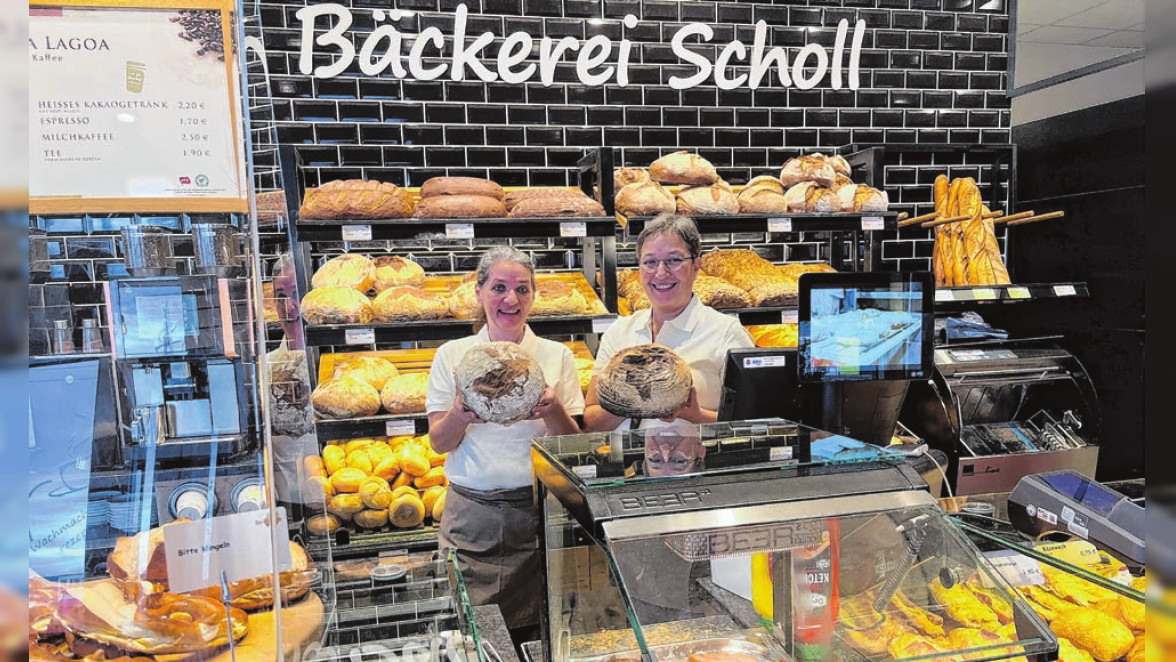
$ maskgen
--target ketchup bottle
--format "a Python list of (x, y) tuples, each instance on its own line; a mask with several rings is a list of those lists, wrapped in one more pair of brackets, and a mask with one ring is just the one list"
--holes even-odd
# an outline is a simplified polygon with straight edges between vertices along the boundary
[(832, 637), (838, 618), (839, 602), (838, 598), (839, 548), (840, 531), (838, 519), (826, 519), (821, 537), (821, 543), (813, 547), (795, 549), (792, 554), (794, 655), (799, 662), (818, 662), (829, 658)]

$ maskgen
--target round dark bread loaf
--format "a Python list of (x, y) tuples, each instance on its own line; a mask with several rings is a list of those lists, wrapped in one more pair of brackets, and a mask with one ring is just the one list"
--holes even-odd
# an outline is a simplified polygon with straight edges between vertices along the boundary
[(537, 361), (517, 344), (510, 342), (488, 342), (475, 346), (467, 351), (456, 368), (457, 385), (465, 406), (485, 421), (506, 425), (525, 419), (539, 402), (546, 387), (545, 378)]
[(630, 347), (614, 355), (599, 375), (597, 381), (597, 393), (601, 407), (611, 414), (625, 418), (655, 419), (669, 416), (687, 402), (692, 384), (692, 374), (686, 362), (668, 347), (654, 343)]

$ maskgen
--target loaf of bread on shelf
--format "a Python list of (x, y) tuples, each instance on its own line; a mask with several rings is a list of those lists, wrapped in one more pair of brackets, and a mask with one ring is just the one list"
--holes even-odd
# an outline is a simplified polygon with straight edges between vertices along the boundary
[(402, 414), (421, 413), (425, 411), (425, 404), (428, 382), (428, 372), (415, 372), (411, 373), (403, 373), (387, 381), (380, 394), (381, 401), (385, 409), (391, 414)]
[(414, 218), (500, 218), (508, 216), (503, 200), (494, 197), (479, 195), (438, 195), (420, 201), (414, 214)]
[(381, 389), (387, 380), (399, 374), (395, 365), (389, 360), (376, 356), (355, 355), (334, 363), (332, 377), (347, 377), (364, 381), (377, 390)]
[(850, 186), (846, 186), (837, 191), (842, 211), (860, 212), (865, 211), (876, 211), (883, 212), (887, 210), (889, 205), (887, 193), (864, 184), (857, 184)]
[(709, 185), (719, 181), (719, 176), (713, 164), (698, 154), (685, 151), (678, 151), (655, 160), (649, 167), (649, 175), (652, 180), (664, 184), (697, 185)]
[(669, 348), (659, 344), (649, 343), (626, 348), (613, 355), (597, 377), (597, 391), (601, 407), (615, 416), (626, 418), (654, 419), (671, 415), (687, 402), (692, 384), (692, 374), (686, 362)]
[(567, 198), (586, 197), (578, 188), (566, 187), (529, 187), (515, 190), (505, 194), (504, 205), (509, 213), (522, 201), (537, 198)]
[(582, 315), (586, 313), (588, 305), (583, 294), (570, 284), (563, 281), (551, 279), (542, 279), (537, 284), (536, 293), (530, 314), (538, 316), (553, 315)]
[(704, 186), (684, 186), (679, 189), (676, 198), (676, 210), (679, 214), (696, 216), (701, 215), (727, 215), (739, 213), (739, 204), (730, 186), (723, 181), (715, 184)]
[(831, 189), (812, 181), (803, 181), (790, 187), (785, 194), (785, 199), (787, 211), (797, 213), (825, 213), (841, 211), (841, 203), (836, 193)]
[(471, 347), (462, 358), (455, 370), (458, 390), (466, 407), (487, 422), (508, 425), (528, 417), (546, 389), (546, 384), (542, 369), (536, 360), (516, 343), (506, 342), (486, 342)]
[(614, 170), (614, 193), (627, 185), (635, 183), (640, 183), (650, 181), (649, 171), (645, 168), (635, 167), (622, 167)]
[(472, 319), (478, 316), (481, 305), (476, 296), (476, 285), (473, 281), (464, 283), (454, 289), (448, 298), (449, 310), (451, 316), (458, 319)]
[(441, 295), (420, 288), (408, 286), (396, 286), (383, 291), (372, 301), (373, 320), (377, 322), (392, 323), (442, 319), (449, 313), (449, 304)]
[(759, 185), (746, 187), (737, 195), (737, 201), (740, 212), (751, 214), (763, 214), (784, 213), (788, 211), (787, 201), (777, 180), (777, 187), (773, 188), (769, 186)]
[(350, 287), (361, 292), (367, 292), (375, 282), (375, 264), (370, 258), (362, 254), (354, 253), (349, 253), (330, 258), (317, 269), (311, 279), (311, 288), (318, 288), (332, 286), (341, 286)]
[(470, 177), (443, 177), (432, 177), (423, 183), (419, 191), (419, 197), (423, 200), (443, 196), (480, 196), (489, 197), (502, 202), (505, 198), (505, 193), (502, 187), (497, 183), (487, 179)]
[(423, 268), (412, 259), (400, 256), (383, 256), (373, 259), (374, 275), (374, 288), (377, 293), (393, 287), (405, 285), (419, 287), (425, 282), (426, 277)]
[(717, 276), (699, 275), (694, 282), (693, 290), (703, 304), (718, 309), (751, 307), (753, 303), (752, 299), (746, 291)]
[(322, 419), (348, 419), (375, 415), (380, 410), (380, 392), (365, 381), (344, 377), (328, 379), (322, 382), (312, 391), (311, 400), (314, 410)]
[(336, 324), (358, 324), (371, 322), (373, 313), (371, 303), (366, 295), (351, 287), (341, 286), (329, 286), (313, 289), (304, 296), (300, 305), (300, 312), (307, 323), (313, 325)]
[(299, 213), (300, 218), (306, 220), (369, 220), (407, 218), (414, 212), (411, 197), (406, 190), (393, 184), (372, 180), (332, 180), (318, 187), (307, 189)]
[(676, 201), (675, 196), (657, 182), (651, 181), (628, 184), (618, 191), (615, 198), (615, 208), (618, 213), (627, 216), (655, 216), (662, 213), (674, 213), (676, 209)]
[(585, 217), (604, 216), (604, 208), (599, 202), (581, 193), (576, 193), (571, 195), (549, 196), (540, 196), (527, 198), (520, 201), (512, 208), (508, 216), (518, 218)]

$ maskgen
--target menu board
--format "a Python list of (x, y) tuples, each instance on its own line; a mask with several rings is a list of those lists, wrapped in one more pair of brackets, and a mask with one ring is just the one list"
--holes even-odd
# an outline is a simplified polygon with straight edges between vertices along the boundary
[(32, 213), (246, 211), (247, 201), (242, 139), (238, 119), (240, 97), (234, 44), (234, 3), (228, 0), (189, 0), (181, 2), (106, 0), (60, 0), (50, 5), (29, 4), (29, 179), (29, 206)]

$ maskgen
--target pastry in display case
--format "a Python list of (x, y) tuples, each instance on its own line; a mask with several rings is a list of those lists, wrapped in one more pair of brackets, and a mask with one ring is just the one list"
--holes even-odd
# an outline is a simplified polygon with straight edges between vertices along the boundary
[(738, 661), (948, 659), (953, 660), (1054, 659), (1059, 637), (959, 528), (904, 459), (883, 449), (842, 457), (827, 450), (844, 445), (844, 437), (781, 419), (761, 419), (694, 426), (539, 438), (532, 442), (532, 457), (541, 499), (548, 588), (544, 623), (546, 659), (619, 662), (623, 660)]

